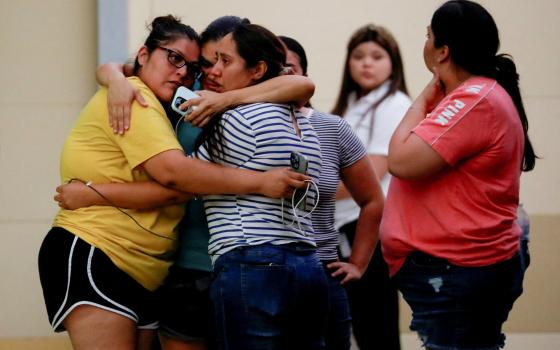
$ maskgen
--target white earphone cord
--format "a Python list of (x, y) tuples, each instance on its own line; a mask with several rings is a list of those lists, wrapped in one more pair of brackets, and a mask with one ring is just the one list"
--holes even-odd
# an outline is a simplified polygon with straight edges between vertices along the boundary
[[(306, 232), (302, 229), (300, 220), (309, 217), (314, 211), (317, 208), (319, 200), (319, 192), (317, 184), (312, 180), (305, 180), (306, 183), (308, 183), (304, 193), (296, 204), (295, 201), (296, 191), (293, 192), (291, 201), (292, 207), (292, 214), (294, 218), (288, 225), (292, 226), (297, 221), (298, 229), (304, 234), (302, 235), (307, 236)], [(297, 208), (301, 203), (307, 199), (307, 195), (309, 191), (311, 185), (313, 185), (315, 189), (316, 197), (314, 205), (310, 211), (305, 215), (300, 217), (297, 212)], [(284, 224), (284, 200), (282, 199), (281, 203), (282, 221)]]

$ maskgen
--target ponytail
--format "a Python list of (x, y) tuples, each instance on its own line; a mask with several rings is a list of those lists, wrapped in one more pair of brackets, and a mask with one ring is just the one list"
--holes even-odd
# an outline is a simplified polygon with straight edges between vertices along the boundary
[(504, 54), (500, 54), (495, 56), (494, 72), (493, 77), (507, 92), (511, 97), (518, 112), (520, 120), (522, 124), (524, 133), (524, 154), (521, 169), (526, 172), (534, 169), (536, 160), (538, 157), (536, 156), (528, 135), (528, 122), (519, 87), (519, 76), (516, 69), (516, 66), (510, 55)]

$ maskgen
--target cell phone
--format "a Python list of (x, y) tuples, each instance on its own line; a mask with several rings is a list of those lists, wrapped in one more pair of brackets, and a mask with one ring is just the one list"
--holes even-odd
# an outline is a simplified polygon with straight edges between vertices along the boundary
[[(302, 174), (306, 174), (308, 167), (308, 162), (307, 158), (303, 155), (296, 151), (292, 151), (290, 156), (290, 160), (291, 168), (295, 171)], [(294, 203), (296, 203), (296, 207), (301, 210), (306, 210), (306, 189), (296, 189), (294, 197)]]
[(192, 111), (192, 107), (188, 108), (187, 110), (183, 110), (179, 109), (179, 106), (190, 99), (199, 97), (200, 96), (189, 89), (181, 85), (176, 91), (172, 100), (171, 104), (171, 108), (182, 116), (188, 114)]

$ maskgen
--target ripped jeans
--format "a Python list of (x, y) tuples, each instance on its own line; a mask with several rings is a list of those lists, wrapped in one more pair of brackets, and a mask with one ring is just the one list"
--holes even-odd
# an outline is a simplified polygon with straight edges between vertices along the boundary
[(522, 284), (525, 270), (524, 261), (518, 254), (506, 261), (483, 267), (463, 267), (454, 265), (443, 259), (437, 258), (421, 252), (414, 252), (408, 258), (400, 270), (394, 277), (398, 287), (413, 313), (410, 329), (418, 333), (425, 347), (441, 350), (461, 349), (476, 350), (494, 350), (504, 346), (505, 337), (502, 333), (502, 325), (506, 320), (515, 300), (522, 294)]

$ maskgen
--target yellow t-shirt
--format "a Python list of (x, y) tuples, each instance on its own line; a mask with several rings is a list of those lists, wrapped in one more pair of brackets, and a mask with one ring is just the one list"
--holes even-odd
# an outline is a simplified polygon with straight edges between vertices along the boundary
[[(128, 80), (140, 90), (150, 107), (144, 108), (134, 103), (131, 110), (131, 128), (123, 135), (114, 134), (108, 123), (107, 98), (107, 88), (101, 88), (92, 98), (82, 111), (76, 125), (67, 138), (62, 151), (60, 171), (62, 184), (74, 178), (95, 183), (148, 181), (150, 177), (146, 172), (135, 168), (152, 157), (167, 150), (182, 149), (176, 138), (173, 127), (166, 116), (164, 109), (151, 90), (138, 77), (132, 77)], [(168, 238), (159, 237), (142, 229), (130, 218), (111, 206), (95, 206), (74, 210), (60, 210), (54, 221), (53, 226), (62, 227), (106, 253), (116, 265), (149, 290), (154, 290), (162, 283), (171, 262), (171, 256), (176, 246), (176, 227), (184, 212), (183, 205), (173, 205), (155, 209), (145, 210), (123, 209), (147, 229)]]

